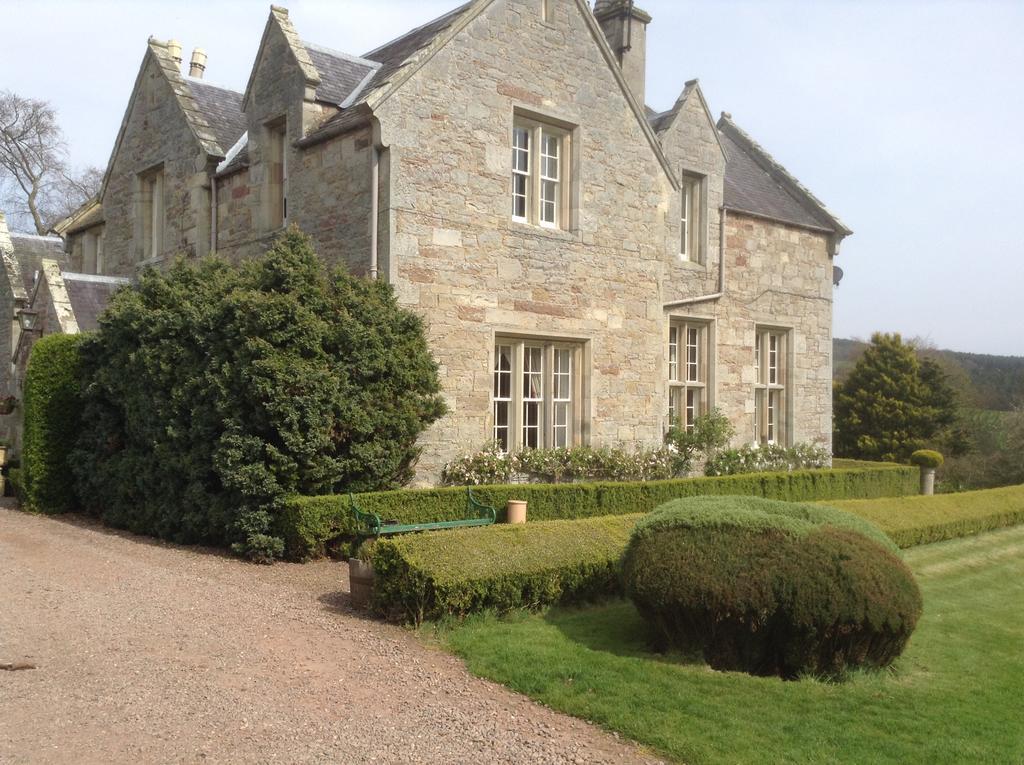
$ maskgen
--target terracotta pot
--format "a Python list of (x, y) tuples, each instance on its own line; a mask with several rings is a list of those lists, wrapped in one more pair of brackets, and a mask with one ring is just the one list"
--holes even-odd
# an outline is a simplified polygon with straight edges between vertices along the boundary
[(506, 507), (507, 513), (507, 523), (512, 524), (525, 524), (527, 521), (527, 501), (509, 500)]
[(368, 607), (372, 595), (374, 583), (374, 573), (372, 564), (355, 558), (349, 558), (350, 595), (352, 604), (358, 607)]

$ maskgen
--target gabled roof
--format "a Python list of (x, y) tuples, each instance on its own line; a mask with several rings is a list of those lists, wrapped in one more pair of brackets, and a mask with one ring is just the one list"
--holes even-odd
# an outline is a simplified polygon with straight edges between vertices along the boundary
[[(129, 102), (124, 114), (121, 124), (102, 183), (99, 198), (103, 198), (114, 161), (119, 151), (147, 66), (152, 60), (166, 79), (198, 144), (207, 155), (214, 158), (224, 157), (227, 149), (234, 141), (229, 141), (229, 136), (244, 119), (240, 106), (235, 107), (235, 93), (228, 89), (212, 85), (182, 74), (179, 64), (171, 57), (166, 43), (151, 37), (148, 42), (147, 50), (139, 69)], [(221, 146), (222, 141), (227, 142), (227, 146)]]
[(354, 86), (338, 104), (344, 103), (346, 107), (310, 134), (305, 140), (311, 143), (343, 132), (364, 123), (369, 116), (367, 111), (350, 112), (360, 105), (367, 102), (376, 94), (383, 92), (397, 77), (408, 64), (412, 64), (420, 52), (434, 45), (443, 33), (451, 29), (475, 5), (481, 10), (490, 0), (477, 0), (465, 4), (357, 58), (375, 66), (369, 77), (358, 84), (358, 92)]
[(296, 63), (302, 72), (307, 86), (315, 88), (321, 84), (320, 74), (312, 62), (308, 50), (302, 42), (290, 21), (287, 8), (272, 5), (261, 39), (258, 49), (257, 57), (251, 69), (249, 78), (243, 95), (242, 106), (243, 110), (247, 107), (257, 71), (271, 31), (275, 26), (279, 29), (291, 51)]
[(214, 156), (226, 156), (227, 152), (247, 129), (247, 119), (242, 110), (242, 93), (189, 76), (183, 77), (191, 92), (196, 105), (215, 136), (219, 152)]
[(686, 82), (683, 90), (673, 107), (666, 112), (655, 113), (648, 107), (646, 111), (651, 128), (660, 139), (669, 131), (678, 116), (683, 110), (690, 99), (695, 98), (699, 99), (699, 103), (708, 121), (708, 125), (714, 134), (724, 156), (725, 151), (711, 112), (706, 100), (700, 87), (698, 79), (693, 79)]
[(74, 317), (81, 332), (93, 331), (99, 329), (98, 318), (107, 306), (114, 292), (130, 283), (128, 278), (63, 272), (65, 290), (73, 312)]
[[(365, 54), (360, 58), (379, 63), (381, 68), (364, 84), (357, 98), (350, 98), (349, 108), (344, 108), (303, 139), (299, 145), (308, 145), (342, 133), (366, 123), (372, 115), (372, 111), (359, 112), (358, 107), (364, 103), (374, 110), (389, 97), (391, 93), (429, 59), (431, 55), (442, 48), (466, 25), (492, 4), (494, 0), (471, 0), (452, 11)], [(678, 180), (649, 123), (645, 107), (637, 103), (605, 38), (586, 0), (574, 0), (595, 42), (599, 48), (658, 160), (673, 186), (678, 188)]]
[(746, 133), (733, 122), (730, 115), (724, 113), (718, 123), (718, 128), (727, 153), (725, 176), (725, 207), (731, 210), (794, 225), (837, 234), (842, 238), (853, 233), (828, 208)]
[(309, 56), (319, 74), (321, 81), (316, 90), (317, 100), (340, 106), (347, 106), (352, 96), (358, 93), (380, 68), (380, 63), (356, 57), (311, 43), (303, 42)]
[(103, 223), (104, 219), (102, 207), (98, 197), (94, 197), (86, 202), (61, 221), (54, 225), (53, 230), (60, 236), (65, 237), (71, 234), (88, 229)]

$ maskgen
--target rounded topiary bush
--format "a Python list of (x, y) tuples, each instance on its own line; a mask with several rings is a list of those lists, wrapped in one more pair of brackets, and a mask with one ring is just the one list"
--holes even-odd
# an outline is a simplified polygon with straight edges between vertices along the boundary
[(676, 500), (663, 505), (637, 525), (622, 562), (625, 591), (651, 626), (659, 648), (701, 652), (712, 668), (794, 678), (803, 673), (836, 676), (853, 667), (886, 667), (902, 652), (922, 611), (921, 595), (911, 572), (897, 556), (897, 548), (882, 532), (864, 520), (836, 509), (748, 497), (706, 497)]
[(935, 469), (941, 466), (944, 462), (943, 455), (937, 451), (931, 450), (918, 450), (913, 453), (910, 458), (911, 464), (928, 469)]

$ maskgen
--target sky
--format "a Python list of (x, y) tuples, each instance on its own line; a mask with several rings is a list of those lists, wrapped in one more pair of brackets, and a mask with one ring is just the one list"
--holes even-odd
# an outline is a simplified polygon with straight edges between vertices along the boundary
[[(1024, 356), (1024, 224), (1024, 1), (1001, 0), (637, 0), (654, 17), (648, 32), (648, 103), (659, 111), (672, 105), (686, 80), (697, 77), (715, 115), (724, 110), (856, 232), (844, 242), (837, 262), (846, 272), (835, 302), (835, 336), (867, 338), (875, 331), (896, 331), (953, 350)], [(264, 0), (98, 1), (0, 0), (0, 13), (9, 29), (0, 48), (0, 88), (51, 101), (58, 109), (75, 164), (106, 166), (149, 36), (180, 39), (186, 61), (195, 46), (208, 51), (207, 80), (243, 91), (270, 7)], [(359, 55), (455, 7), (461, 0), (276, 0), (287, 7), (301, 38)]]

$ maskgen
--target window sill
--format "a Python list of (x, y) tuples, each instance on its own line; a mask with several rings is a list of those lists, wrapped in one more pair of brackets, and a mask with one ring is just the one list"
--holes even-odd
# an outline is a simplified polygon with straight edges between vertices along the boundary
[(706, 263), (687, 260), (677, 256), (677, 265), (687, 270), (703, 272), (708, 272), (708, 267)]
[(524, 235), (531, 235), (536, 237), (552, 239), (560, 241), (581, 241), (581, 235), (579, 229), (566, 229), (536, 225), (526, 222), (515, 220), (511, 221), (510, 229), (515, 232)]

